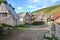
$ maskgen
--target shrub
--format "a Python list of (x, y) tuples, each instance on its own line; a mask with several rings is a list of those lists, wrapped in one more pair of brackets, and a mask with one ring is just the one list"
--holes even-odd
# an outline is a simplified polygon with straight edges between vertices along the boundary
[(35, 25), (43, 25), (45, 23), (42, 21), (36, 21), (31, 24)]
[(0, 33), (1, 33), (5, 34), (13, 31), (14, 30), (16, 30), (13, 28), (16, 28), (10, 25), (5, 24), (1, 24), (0, 29)]
[(1, 24), (0, 29), (0, 33), (7, 34), (5, 33), (10, 33), (21, 28), (28, 28), (30, 26), (25, 24), (21, 24), (18, 26), (13, 26), (5, 24)]
[(55, 35), (52, 35), (52, 37), (46, 37), (46, 35), (44, 35), (44, 39), (52, 40), (55, 39), (53, 40), (58, 40), (57, 36), (56, 38)]
[(4, 27), (13, 27), (13, 26), (6, 24), (2, 23), (4, 24), (0, 24)]

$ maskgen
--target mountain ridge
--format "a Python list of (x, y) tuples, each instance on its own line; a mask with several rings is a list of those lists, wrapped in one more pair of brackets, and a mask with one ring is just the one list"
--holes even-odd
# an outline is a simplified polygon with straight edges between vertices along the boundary
[(41, 13), (41, 12), (45, 13), (43, 14), (54, 15), (60, 12), (60, 4), (58, 5), (56, 5), (48, 7), (41, 9), (37, 10), (31, 13), (34, 14), (35, 12), (35, 18), (37, 18)]
[(32, 12), (32, 13), (43, 10), (51, 7), (60, 6), (60, 4), (56, 5), (50, 6), (40, 9), (37, 10)]

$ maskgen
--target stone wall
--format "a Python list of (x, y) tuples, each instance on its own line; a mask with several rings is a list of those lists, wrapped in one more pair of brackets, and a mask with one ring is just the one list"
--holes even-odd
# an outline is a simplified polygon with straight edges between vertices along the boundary
[(60, 25), (57, 25), (56, 28), (56, 36), (60, 38)]

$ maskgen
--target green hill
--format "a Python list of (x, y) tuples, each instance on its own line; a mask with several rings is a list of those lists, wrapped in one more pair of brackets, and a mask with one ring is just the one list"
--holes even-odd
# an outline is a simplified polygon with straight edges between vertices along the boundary
[(39, 16), (41, 12), (45, 13), (46, 14), (53, 15), (60, 12), (60, 5), (54, 5), (56, 6), (52, 6), (45, 8), (32, 12), (32, 13), (36, 13), (36, 16)]

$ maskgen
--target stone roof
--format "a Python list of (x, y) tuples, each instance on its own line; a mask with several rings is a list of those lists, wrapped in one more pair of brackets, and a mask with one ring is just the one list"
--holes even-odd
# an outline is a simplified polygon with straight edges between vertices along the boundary
[(2, 11), (2, 13), (6, 12), (7, 13), (11, 13), (9, 14), (13, 15), (13, 17), (17, 19), (18, 18), (20, 17), (16, 14), (15, 10), (14, 10), (7, 4), (1, 3), (0, 6), (0, 14)]
[(24, 17), (27, 13), (30, 15), (30, 13), (26, 12), (22, 12), (18, 14), (20, 17)]

